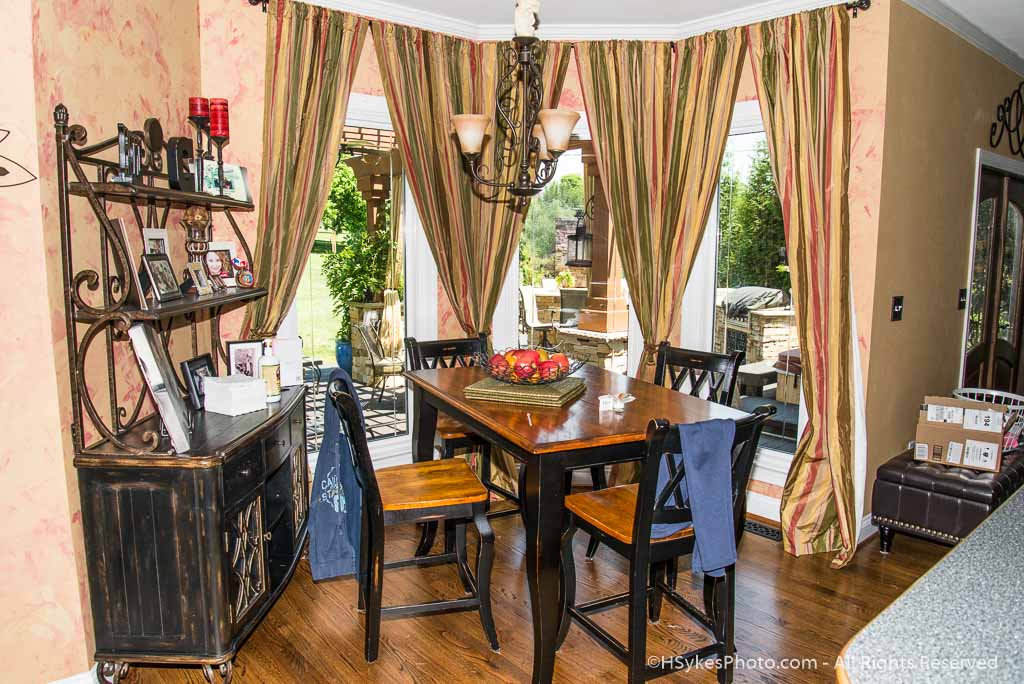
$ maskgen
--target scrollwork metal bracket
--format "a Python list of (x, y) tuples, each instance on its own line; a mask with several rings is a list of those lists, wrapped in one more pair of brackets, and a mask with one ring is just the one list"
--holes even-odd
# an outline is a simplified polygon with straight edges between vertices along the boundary
[(996, 109), (996, 119), (991, 126), (990, 135), (990, 143), (993, 148), (998, 148), (1005, 134), (1007, 138), (1010, 151), (1013, 155), (1024, 157), (1024, 114), (1024, 80)]

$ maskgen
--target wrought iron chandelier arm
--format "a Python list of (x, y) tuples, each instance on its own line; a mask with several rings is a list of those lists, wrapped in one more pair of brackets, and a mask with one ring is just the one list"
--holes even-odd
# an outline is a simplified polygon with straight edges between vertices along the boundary
[(479, 161), (479, 155), (469, 158), (469, 168), (472, 179), (477, 183), (485, 186), (503, 189), (510, 189), (514, 184), (507, 182), (502, 182), (485, 178), (479, 174), (482, 166)]

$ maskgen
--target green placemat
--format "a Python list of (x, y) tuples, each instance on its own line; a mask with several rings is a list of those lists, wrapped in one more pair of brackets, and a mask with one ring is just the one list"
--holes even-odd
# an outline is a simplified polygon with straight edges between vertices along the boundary
[(464, 388), (464, 393), (467, 399), (552, 407), (561, 407), (581, 395), (586, 388), (582, 378), (570, 377), (545, 385), (513, 385), (488, 377)]

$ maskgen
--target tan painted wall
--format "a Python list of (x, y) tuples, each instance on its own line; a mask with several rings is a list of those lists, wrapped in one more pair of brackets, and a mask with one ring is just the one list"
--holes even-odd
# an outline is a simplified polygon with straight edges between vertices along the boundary
[[(956, 388), (964, 312), (957, 310), (958, 291), (966, 282), (969, 250), (975, 152), (978, 147), (989, 149), (989, 130), (997, 106), (1023, 78), (901, 1), (892, 6), (885, 122), (884, 158), (871, 343), (872, 352), (867, 394), (867, 424), (869, 439), (868, 488), (872, 486), (877, 466), (904, 448), (913, 437), (917, 407), (925, 394), (945, 394)], [(902, 322), (889, 322), (890, 297), (903, 294), (906, 308)]]

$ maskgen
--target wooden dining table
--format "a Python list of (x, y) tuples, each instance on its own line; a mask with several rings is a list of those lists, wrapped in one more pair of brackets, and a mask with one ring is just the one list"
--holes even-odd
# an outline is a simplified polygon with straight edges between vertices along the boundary
[[(693, 423), (713, 419), (741, 419), (747, 413), (586, 364), (574, 374), (585, 381), (585, 393), (562, 408), (552, 408), (470, 400), (464, 394), (465, 387), (487, 377), (482, 368), (444, 368), (405, 372), (413, 391), (413, 456), (416, 462), (433, 459), (434, 436), (438, 411), (451, 416), (525, 465), (520, 480), (526, 539), (525, 556), (534, 636), (533, 683), (552, 681), (560, 616), (560, 543), (565, 524), (564, 500), (572, 470), (630, 461), (642, 458), (648, 422), (658, 417), (673, 423)], [(627, 392), (636, 398), (621, 412), (599, 411), (599, 396)]]

